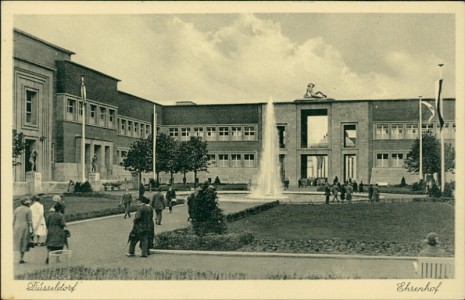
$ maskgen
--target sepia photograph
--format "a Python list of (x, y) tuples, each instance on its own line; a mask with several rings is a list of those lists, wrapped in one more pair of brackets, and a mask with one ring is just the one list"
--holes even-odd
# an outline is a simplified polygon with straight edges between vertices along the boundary
[(18, 2), (2, 2), (2, 171), (2, 239), (2, 299), (464, 299), (464, 250), (464, 134), (464, 7), (462, 3), (284, 2)]

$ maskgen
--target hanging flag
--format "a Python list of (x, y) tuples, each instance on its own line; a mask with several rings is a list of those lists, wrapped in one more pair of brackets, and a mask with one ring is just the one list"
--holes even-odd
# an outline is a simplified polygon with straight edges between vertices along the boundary
[(436, 103), (436, 111), (437, 111), (440, 124), (440, 130), (442, 130), (444, 124), (444, 120), (442, 116), (442, 110), (441, 112), (442, 102), (442, 87), (443, 79), (438, 79), (440, 80), (436, 81), (435, 91)]
[(428, 124), (430, 124), (435, 115), (435, 110), (434, 106), (427, 102), (421, 101), (421, 103), (427, 107), (430, 111), (432, 115), (430, 117), (428, 120)]
[(82, 77), (81, 92), (81, 96), (84, 104), (85, 102), (86, 104), (86, 88), (84, 82), (84, 77)]

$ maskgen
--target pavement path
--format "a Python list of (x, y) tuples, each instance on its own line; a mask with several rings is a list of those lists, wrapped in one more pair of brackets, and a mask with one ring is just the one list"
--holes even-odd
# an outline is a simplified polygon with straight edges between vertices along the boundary
[[(283, 273), (308, 275), (313, 274), (331, 274), (341, 276), (359, 276), (363, 278), (414, 278), (412, 263), (414, 258), (357, 257), (346, 255), (295, 255), (272, 256), (254, 253), (246, 256), (242, 253), (218, 253), (207, 255), (203, 252), (188, 251), (184, 252), (156, 250), (154, 255), (144, 258), (140, 258), (140, 249), (136, 246), (136, 257), (130, 258), (126, 257), (128, 246), (127, 241), (128, 235), (132, 227), (132, 218), (124, 220), (123, 215), (116, 215), (107, 217), (68, 223), (72, 235), (69, 241), (72, 257), (71, 265), (82, 265), (94, 267), (122, 267), (132, 269), (138, 269), (151, 267), (160, 270), (192, 269), (198, 271), (208, 271), (245, 273), (261, 279), (267, 274)], [(156, 227), (154, 232), (159, 233), (189, 226), (187, 219), (187, 205), (179, 205), (174, 207), (171, 215), (166, 209), (163, 213), (163, 220), (162, 225)], [(26, 254), (25, 259), (27, 263), (22, 265), (15, 263), (14, 268), (15, 274), (20, 274), (43, 268), (53, 267), (44, 263), (47, 256), (46, 247), (36, 247)], [(227, 213), (239, 211), (258, 205), (264, 201), (245, 201), (237, 200), (233, 202), (221, 201), (227, 198), (220, 195), (220, 207)], [(320, 196), (310, 198), (320, 203)]]

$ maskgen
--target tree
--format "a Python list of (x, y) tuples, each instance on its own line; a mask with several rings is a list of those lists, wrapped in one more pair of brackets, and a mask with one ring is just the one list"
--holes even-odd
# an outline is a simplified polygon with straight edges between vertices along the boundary
[(170, 173), (170, 183), (173, 183), (173, 175), (179, 171), (178, 165), (179, 149), (179, 143), (170, 136), (163, 133), (157, 134), (156, 156), (156, 160), (157, 180), (158, 182), (158, 175), (160, 171)]
[(17, 158), (21, 156), (23, 153), (25, 149), (24, 134), (21, 132), (18, 133), (16, 129), (13, 129), (13, 152), (12, 150), (13, 156), (13, 166), (21, 165), (21, 162), (17, 161)]
[(203, 142), (200, 137), (192, 137), (188, 143), (190, 152), (188, 158), (191, 169), (194, 173), (194, 182), (197, 183), (197, 172), (202, 171), (207, 171), (208, 161), (208, 157), (207, 142)]
[(143, 172), (148, 172), (152, 171), (153, 167), (152, 148), (153, 150), (152, 139), (150, 138), (146, 139), (141, 139), (131, 144), (130, 149), (126, 157), (123, 161), (123, 165), (125, 169), (137, 174), (138, 174), (139, 178), (139, 182), (141, 182), (141, 176)]
[(201, 236), (211, 233), (222, 234), (227, 233), (227, 225), (225, 216), (223, 212), (219, 207), (217, 193), (215, 189), (211, 187), (207, 181), (193, 199), (192, 226), (196, 235)]
[(190, 157), (191, 152), (191, 148), (189, 142), (183, 141), (179, 144), (178, 169), (183, 175), (183, 184), (186, 184), (186, 173), (192, 171), (192, 165), (189, 159), (185, 159), (189, 157)]
[[(440, 156), (440, 143), (432, 133), (429, 131), (422, 135), (422, 169), (423, 174), (432, 174), (436, 173), (440, 174), (441, 169)], [(419, 162), (420, 158), (419, 151), (419, 139), (417, 138), (413, 144), (411, 150), (407, 155), (407, 159), (404, 162), (404, 166), (410, 173), (419, 174)], [(445, 171), (453, 171), (455, 167), (455, 151), (451, 144), (444, 144), (445, 166)]]

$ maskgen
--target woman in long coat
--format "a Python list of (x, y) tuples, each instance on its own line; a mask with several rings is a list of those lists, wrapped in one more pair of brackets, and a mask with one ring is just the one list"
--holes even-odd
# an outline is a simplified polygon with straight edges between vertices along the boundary
[(32, 215), (31, 210), (29, 207), (32, 201), (28, 198), (26, 198), (21, 201), (21, 206), (15, 209), (14, 213), (13, 224), (14, 251), (20, 251), (20, 259), (19, 263), (21, 264), (25, 263), (24, 258), (25, 252), (29, 251), (29, 243), (33, 231), (32, 224)]
[(59, 202), (54, 205), (54, 210), (50, 212), (47, 218), (46, 224), (48, 230), (46, 242), (48, 251), (47, 256), (46, 263), (48, 263), (48, 254), (52, 251), (62, 250), (66, 242), (66, 236), (65, 227), (66, 227), (64, 214), (62, 212), (62, 206)]

